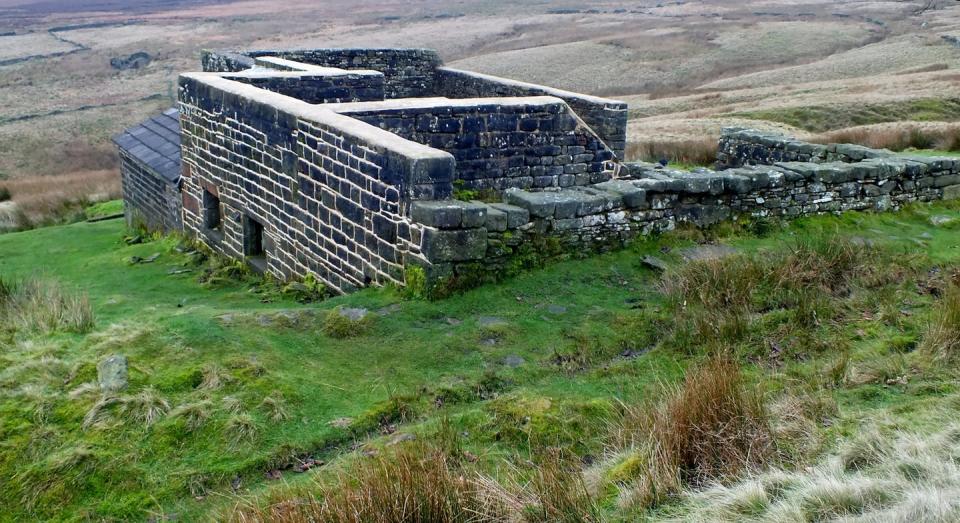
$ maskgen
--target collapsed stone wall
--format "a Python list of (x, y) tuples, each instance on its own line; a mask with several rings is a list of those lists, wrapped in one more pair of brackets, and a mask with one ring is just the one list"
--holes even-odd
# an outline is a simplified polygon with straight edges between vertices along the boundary
[(405, 217), (410, 200), (418, 197), (449, 198), (454, 162), (450, 154), (416, 144), (364, 123), (291, 98), (209, 74), (181, 75), (179, 91), (184, 165), (182, 194), (184, 229), (221, 254), (263, 264), (262, 269), (281, 279), (314, 275), (336, 292), (346, 292), (372, 283), (403, 282), (403, 265), (424, 257), (420, 254), (421, 229)]
[(582, 124), (563, 101), (554, 97), (528, 97), (524, 98), (490, 98), (451, 100), (445, 98), (328, 105), (329, 109), (374, 125), (410, 140), (450, 152), (456, 160), (456, 177), (459, 186), (468, 189), (491, 189), (564, 187), (608, 181), (612, 176), (614, 154), (589, 128)]
[(445, 67), (439, 67), (436, 71), (436, 84), (435, 93), (440, 96), (455, 98), (550, 96), (563, 99), (588, 126), (599, 136), (618, 158), (623, 159), (626, 145), (627, 104), (623, 102), (503, 78)]
[(422, 248), (429, 263), (425, 267), (432, 288), (467, 287), (508, 274), (521, 267), (553, 257), (578, 256), (621, 246), (637, 236), (669, 230), (686, 221), (700, 227), (738, 216), (769, 217), (790, 217), (827, 212), (892, 209), (910, 201), (929, 201), (960, 196), (960, 158), (888, 157), (858, 161), (782, 162), (769, 166), (753, 166), (714, 171), (679, 172), (640, 162), (626, 165), (621, 178), (589, 186), (538, 192), (508, 190), (505, 203), (457, 202), (416, 202), (411, 216), (426, 227)]
[(894, 153), (884, 150), (879, 150), (853, 144), (818, 144), (801, 141), (784, 135), (743, 128), (723, 128), (718, 146), (717, 164), (718, 168), (728, 168), (749, 165), (771, 165), (775, 163), (788, 161), (797, 162), (856, 162), (867, 159), (892, 157)]
[(127, 225), (131, 227), (145, 226), (149, 230), (167, 232), (182, 230), (180, 193), (178, 184), (160, 178), (148, 168), (122, 149), (120, 155), (121, 184)]

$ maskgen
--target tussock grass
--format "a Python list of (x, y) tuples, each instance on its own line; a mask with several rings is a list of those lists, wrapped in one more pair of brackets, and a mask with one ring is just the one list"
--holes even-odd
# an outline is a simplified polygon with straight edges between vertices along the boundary
[(323, 322), (322, 329), (326, 335), (336, 339), (344, 339), (362, 335), (368, 331), (372, 325), (373, 319), (371, 314), (367, 314), (360, 318), (356, 319), (350, 317), (339, 308), (329, 311), (326, 315)]
[(747, 470), (756, 469), (776, 459), (776, 440), (761, 393), (747, 385), (737, 365), (726, 358), (714, 358), (689, 372), (682, 385), (670, 391), (662, 402), (629, 407), (614, 433), (614, 446), (628, 450), (628, 457), (613, 474), (613, 479), (621, 484), (621, 504), (646, 507), (657, 504), (680, 491), (685, 486), (699, 486), (714, 481), (732, 478)]
[(690, 262), (670, 269), (664, 275), (659, 286), (673, 317), (672, 337), (667, 344), (689, 351), (701, 346), (717, 351), (746, 340), (757, 346), (787, 338), (793, 339), (804, 350), (821, 348), (835, 341), (818, 335), (818, 328), (836, 317), (841, 302), (858, 289), (876, 289), (899, 282), (914, 270), (911, 257), (897, 257), (880, 248), (839, 236), (816, 240), (798, 240), (779, 249), (751, 255), (741, 254)]
[(599, 521), (598, 509), (585, 487), (575, 462), (556, 449), (547, 449), (539, 457), (531, 476), (512, 469), (503, 481), (479, 474), (465, 466), (457, 455), (440, 448), (416, 442), (399, 446), (370, 458), (356, 462), (349, 472), (339, 472), (332, 481), (319, 483), (309, 488), (283, 491), (262, 503), (245, 503), (235, 507), (226, 519), (233, 522), (272, 522), (295, 523), (321, 521), (327, 523), (364, 523), (369, 522), (404, 523), (413, 521), (447, 523), (539, 523)]
[(285, 400), (282, 394), (277, 391), (273, 391), (271, 394), (264, 398), (260, 405), (260, 406), (265, 412), (270, 420), (276, 422), (280, 422), (285, 421), (291, 417)]
[(111, 422), (134, 423), (141, 426), (150, 427), (166, 415), (170, 410), (170, 405), (167, 399), (162, 396), (152, 388), (148, 387), (135, 394), (122, 396), (104, 395), (89, 409), (84, 417), (82, 425), (84, 430), (99, 426), (104, 427)]
[(224, 436), (230, 445), (235, 448), (247, 444), (254, 442), (257, 438), (260, 432), (258, 427), (252, 416), (246, 413), (238, 413), (230, 416), (227, 420), (224, 426)]
[(882, 128), (855, 128), (838, 130), (815, 137), (812, 141), (818, 143), (851, 143), (879, 149), (888, 149), (894, 151), (902, 151), (908, 149), (936, 149), (946, 151), (960, 151), (960, 126), (948, 126), (929, 129), (905, 123), (901, 123), (891, 126), (886, 126)]
[(773, 469), (728, 485), (717, 484), (701, 491), (687, 491), (693, 509), (684, 518), (700, 521), (741, 521), (748, 518), (759, 521), (807, 521), (850, 520), (870, 522), (954, 521), (960, 518), (960, 468), (955, 440), (957, 429), (949, 427), (932, 435), (901, 431), (884, 433), (872, 428), (841, 446), (839, 451), (824, 458), (814, 466), (796, 471)]
[(695, 139), (668, 141), (631, 142), (627, 144), (625, 155), (627, 160), (637, 160), (651, 162), (657, 162), (661, 160), (666, 160), (671, 163), (695, 166), (712, 166), (716, 161), (718, 146), (718, 141), (714, 138)]
[(170, 403), (155, 390), (148, 387), (136, 394), (124, 398), (123, 405), (123, 413), (134, 421), (149, 427), (165, 415), (170, 409)]
[(931, 356), (935, 361), (948, 362), (956, 362), (960, 356), (960, 288), (952, 284), (946, 291), (940, 300), (934, 306), (933, 316), (927, 326), (920, 343), (920, 350)]
[(86, 295), (67, 292), (60, 284), (52, 280), (35, 278), (14, 282), (0, 280), (0, 326), (10, 329), (36, 333), (48, 333), (58, 331), (85, 333), (91, 330), (95, 323), (93, 309)]
[(192, 431), (196, 430), (203, 426), (209, 419), (213, 413), (213, 403), (209, 400), (202, 400), (196, 402), (184, 404), (177, 407), (170, 411), (170, 418), (175, 419), (182, 419), (187, 430)]
[(319, 484), (314, 492), (297, 497), (274, 500), (265, 507), (241, 507), (228, 520), (236, 522), (291, 522), (362, 523), (372, 521), (387, 523), (403, 523), (411, 521), (452, 522), (485, 521), (478, 516), (484, 514), (484, 499), (471, 481), (456, 471), (456, 465), (443, 453), (417, 446), (404, 446), (395, 452), (358, 462), (350, 476), (342, 472), (331, 484)]

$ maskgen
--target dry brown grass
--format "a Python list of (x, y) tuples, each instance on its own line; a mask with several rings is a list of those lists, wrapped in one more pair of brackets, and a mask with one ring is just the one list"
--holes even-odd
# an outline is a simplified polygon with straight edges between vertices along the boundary
[(811, 140), (817, 143), (849, 143), (858, 144), (873, 148), (901, 151), (911, 148), (920, 149), (936, 149), (948, 151), (960, 151), (960, 125), (929, 129), (904, 123), (896, 125), (879, 128), (866, 127), (845, 129), (822, 134)]
[(771, 462), (776, 457), (776, 443), (762, 395), (746, 383), (737, 364), (725, 358), (717, 357), (690, 371), (682, 385), (670, 391), (662, 403), (629, 407), (615, 434), (615, 445), (633, 448), (635, 453), (633, 469), (641, 471), (638, 477), (623, 490), (628, 504), (646, 506), (657, 504), (686, 486), (700, 486), (715, 481), (734, 477), (749, 469), (758, 468)]
[(85, 333), (93, 328), (95, 321), (92, 307), (86, 295), (67, 292), (56, 281), (37, 279), (30, 279), (25, 281), (15, 282), (0, 280), (0, 328), (25, 331), (46, 333), (58, 331), (64, 331)]
[(920, 346), (921, 350), (931, 356), (935, 361), (944, 362), (956, 362), (960, 356), (960, 289), (953, 284), (944, 294), (936, 308), (923, 336)]
[[(82, 215), (83, 208), (92, 203), (120, 198), (120, 179), (117, 170), (99, 170), (97, 171), (82, 171), (59, 176), (39, 176), (0, 181), (0, 190), (7, 189), (15, 205), (13, 215), (5, 221), (13, 222), (8, 224), (6, 228), (27, 229), (41, 225), (68, 221), (75, 215)], [(0, 215), (0, 229), (4, 224)]]
[(374, 521), (387, 523), (426, 522), (460, 522), (475, 521), (485, 511), (483, 501), (473, 483), (458, 472), (445, 453), (415, 445), (404, 447), (390, 454), (359, 462), (350, 475), (342, 474), (331, 484), (318, 484), (318, 491), (299, 497), (282, 496), (265, 507), (241, 507), (229, 519), (235, 522), (291, 522), (361, 523)]
[(711, 138), (687, 139), (686, 140), (633, 142), (627, 144), (625, 155), (628, 160), (637, 160), (655, 162), (665, 159), (670, 162), (691, 165), (707, 166), (715, 164), (718, 147), (717, 141)]
[(540, 454), (532, 471), (509, 468), (501, 480), (479, 474), (461, 460), (463, 453), (456, 441), (437, 446), (418, 442), (385, 449), (375, 456), (358, 461), (349, 470), (338, 473), (332, 480), (307, 487), (284, 489), (274, 492), (266, 503), (244, 501), (223, 519), (238, 523), (257, 522), (302, 523), (308, 522), (345, 523), (383, 522), (388, 523), (426, 522), (447, 523), (545, 523), (550, 522), (587, 523), (598, 520), (597, 509), (582, 479), (578, 461), (556, 449), (547, 449)]

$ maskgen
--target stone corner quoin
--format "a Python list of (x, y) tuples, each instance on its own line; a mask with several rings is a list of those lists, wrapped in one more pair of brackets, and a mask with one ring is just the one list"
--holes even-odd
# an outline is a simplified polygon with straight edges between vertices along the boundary
[(627, 107), (623, 102), (444, 67), (437, 53), (428, 49), (323, 49), (202, 52), (202, 71), (180, 75), (177, 106), (117, 135), (127, 222), (165, 231), (180, 230), (222, 255), (244, 260), (282, 280), (315, 277), (336, 292), (348, 292), (370, 285), (403, 284), (410, 267), (421, 267), (431, 287), (472, 285), (554, 256), (590, 253), (620, 247), (635, 237), (672, 229), (681, 221), (706, 226), (738, 215), (787, 217), (850, 210), (897, 208), (904, 203), (960, 196), (960, 161), (950, 158), (910, 157), (848, 144), (812, 144), (749, 129), (723, 129), (715, 170), (676, 171), (641, 162), (625, 162)]

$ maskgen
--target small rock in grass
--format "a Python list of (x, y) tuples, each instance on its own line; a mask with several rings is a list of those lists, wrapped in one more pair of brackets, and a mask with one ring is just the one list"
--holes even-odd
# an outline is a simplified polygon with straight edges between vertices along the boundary
[(369, 312), (367, 308), (339, 308), (334, 310), (343, 317), (352, 321), (358, 321), (362, 320), (366, 317)]
[(668, 264), (663, 260), (659, 258), (653, 256), (647, 255), (642, 258), (641, 261), (642, 264), (647, 267), (660, 272), (667, 270)]
[(393, 436), (385, 445), (390, 446), (396, 445), (403, 442), (416, 440), (416, 435), (409, 433), (398, 433)]
[(97, 365), (98, 375), (98, 383), (102, 391), (115, 392), (125, 389), (128, 385), (128, 361), (125, 355), (111, 355), (103, 360)]
[(551, 314), (559, 315), (567, 312), (567, 308), (565, 306), (552, 304), (547, 307), (548, 312)]
[(478, 318), (478, 324), (482, 327), (499, 326), (507, 324), (502, 318), (491, 316), (482, 316)]
[(512, 354), (505, 357), (503, 361), (504, 365), (508, 366), (512, 368), (516, 368), (524, 364), (526, 360), (518, 355)]
[(935, 226), (941, 226), (949, 224), (956, 220), (952, 217), (944, 215), (934, 215), (929, 218), (930, 223)]

